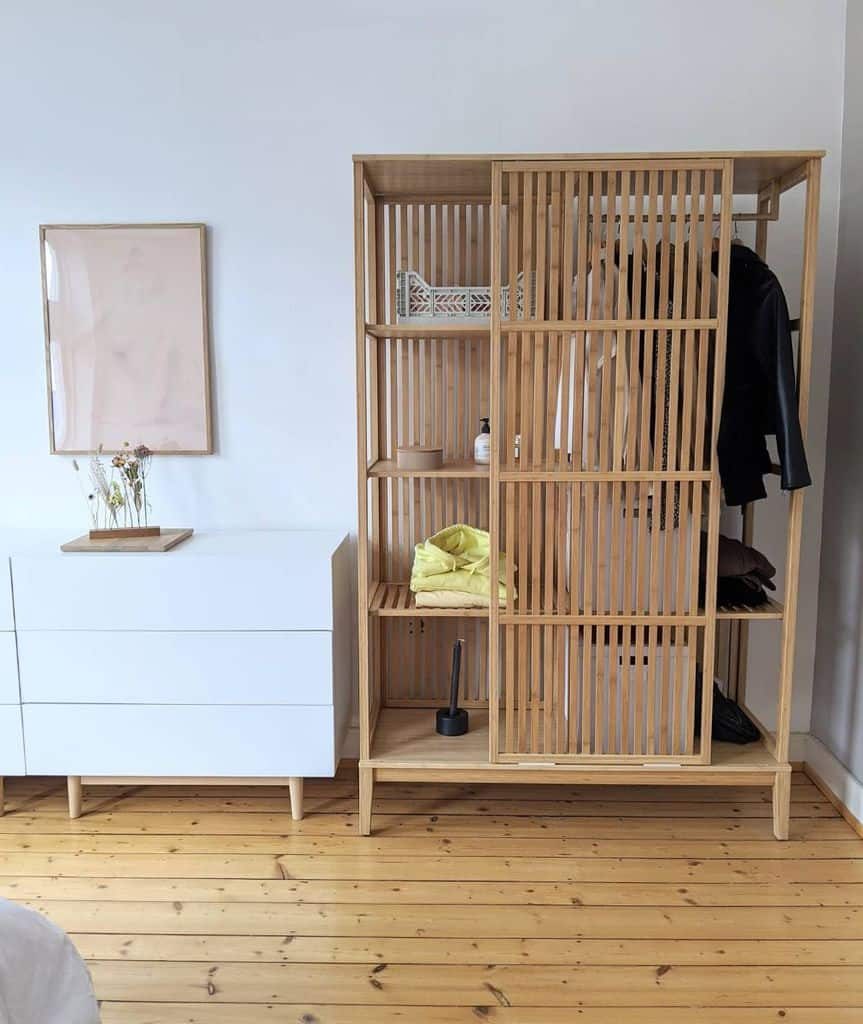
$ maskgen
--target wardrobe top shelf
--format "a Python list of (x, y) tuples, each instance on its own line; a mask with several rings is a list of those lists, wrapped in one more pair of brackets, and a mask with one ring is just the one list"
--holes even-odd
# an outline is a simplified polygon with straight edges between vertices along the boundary
[(491, 189), (491, 165), (493, 161), (584, 161), (734, 159), (734, 194), (754, 195), (775, 180), (788, 177), (791, 183), (797, 183), (790, 176), (809, 159), (821, 159), (826, 154), (824, 150), (778, 150), (773, 151), (732, 151), (625, 153), (412, 155), (354, 155), (354, 161), (363, 163), (369, 187), (375, 195), (392, 197), (435, 198), (444, 201), (448, 198), (466, 201), (488, 200)]

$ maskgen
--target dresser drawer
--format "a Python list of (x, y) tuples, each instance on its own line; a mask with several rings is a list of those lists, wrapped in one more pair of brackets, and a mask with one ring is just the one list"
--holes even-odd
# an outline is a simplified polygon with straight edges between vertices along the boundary
[(22, 701), (30, 703), (92, 703), (250, 705), (328, 705), (333, 703), (333, 668), (332, 633), (326, 632), (170, 632), (26, 631), (18, 634)]
[(25, 771), (25, 765), (21, 723), (21, 708), (17, 705), (0, 706), (0, 775), (23, 775)]
[(14, 556), (11, 562), (18, 630), (48, 629), (99, 630), (330, 630), (333, 626), (333, 581), (329, 564), (306, 566), (296, 560), (236, 555), (214, 556), (184, 556), (180, 548), (165, 554), (68, 554), (60, 556)]
[(25, 705), (23, 710), (29, 774), (55, 775), (204, 776), (333, 776), (336, 762), (333, 707), (164, 706), (76, 705)]
[(11, 631), (15, 628), (12, 597), (10, 560), (0, 551), (0, 631)]
[(14, 632), (0, 632), (0, 704), (19, 704), (18, 668), (15, 636)]

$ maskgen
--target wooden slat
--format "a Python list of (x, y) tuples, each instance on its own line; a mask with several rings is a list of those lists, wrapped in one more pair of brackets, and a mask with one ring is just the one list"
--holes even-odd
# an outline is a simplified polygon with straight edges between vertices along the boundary
[[(719, 268), (717, 291), (717, 306), (721, 323), (717, 330), (713, 372), (713, 392), (715, 409), (721, 408), (724, 380), (725, 358), (725, 336), (727, 315), (730, 239), (731, 196), (733, 165), (728, 161), (722, 168), (720, 187), (721, 204), (720, 211)], [(705, 594), (705, 610), (708, 617), (703, 650), (703, 663), (710, 666), (714, 665), (715, 639), (716, 590), (720, 504), (720, 484), (716, 451), (720, 417), (714, 413), (711, 419), (711, 450), (713, 457), (714, 480), (709, 486), (707, 537), (707, 556), (703, 574), (707, 582)], [(705, 758), (709, 759), (711, 746), (710, 725), (712, 718), (712, 687), (705, 686), (703, 692), (701, 726), (702, 746)]]
[[(701, 869), (702, 864), (719, 874), (705, 877), (729, 877), (723, 864), (733, 860), (738, 868), (743, 860), (772, 865), (796, 864), (805, 872), (814, 861), (829, 869), (825, 880), (854, 879), (845, 872), (853, 872), (859, 856), (859, 841), (854, 836), (825, 840), (792, 840), (777, 846), (769, 836), (736, 841), (683, 839), (674, 841), (639, 838), (635, 829), (636, 838), (621, 845), (619, 840), (536, 836), (516, 838), (487, 835), (483, 837), (423, 837), (388, 835), (384, 841), (354, 836), (252, 835), (183, 834), (148, 836), (144, 834), (65, 834), (57, 832), (2, 835), (3, 845), (13, 851), (27, 850), (30, 842), (35, 851), (102, 853), (101, 872), (109, 875), (114, 854), (136, 851), (141, 859), (135, 875), (149, 877), (147, 865), (154, 862), (147, 852), (172, 857), (190, 853), (201, 860), (197, 877), (276, 877), (279, 856), (348, 856), (357, 860), (357, 871), (364, 860), (385, 862), (388, 857), (446, 856), (473, 858), (528, 858), (540, 865), (549, 860), (572, 863), (573, 872), (592, 862), (601, 873), (603, 861), (622, 863), (629, 860), (662, 858), (683, 879), (702, 877), (688, 869)], [(169, 875), (184, 872), (170, 868), (170, 859), (164, 867), (151, 869)], [(674, 864), (670, 862), (697, 860), (697, 864)], [(224, 871), (220, 873), (219, 860), (224, 859)]]
[(358, 648), (360, 655), (358, 663), (359, 713), (361, 728), (361, 756), (368, 756), (370, 748), (371, 710), (374, 702), (375, 683), (370, 679), (369, 632), (367, 610), (369, 602), (371, 567), (369, 553), (369, 495), (364, 470), (369, 460), (367, 426), (368, 409), (366, 391), (366, 341), (364, 327), (366, 320), (366, 224), (365, 173), (362, 163), (354, 163), (354, 249), (357, 400), (358, 520), (357, 566), (358, 578), (357, 592), (358, 606)]
[[(625, 837), (633, 828), (625, 818), (595, 818), (589, 815), (546, 818), (528, 815), (507, 817), (492, 814), (477, 820), (465, 815), (435, 813), (430, 815), (381, 815), (381, 829), (405, 835), (474, 836), (491, 831), (512, 838), (528, 837), (541, 827), (547, 837), (570, 838), (581, 835), (596, 839)], [(133, 835), (166, 833), (172, 828), (203, 835), (292, 835), (301, 831), (279, 814), (257, 814), (253, 824), (229, 813), (179, 814), (154, 812), (129, 815), (119, 819), (111, 815), (91, 815), (85, 832), (102, 835)], [(660, 817), (641, 821), (638, 828), (646, 838), (674, 840), (683, 839), (697, 840), (712, 839), (741, 840), (768, 839), (772, 832), (764, 819), (721, 822), (717, 819)], [(322, 836), (357, 833), (356, 815), (320, 813), (304, 822), (303, 834)], [(814, 819), (797, 823), (796, 837), (801, 839), (832, 840), (846, 835), (844, 822), (839, 819)], [(32, 816), (14, 815), (3, 825), (10, 833), (25, 834), (35, 826)], [(42, 831), (69, 832), (69, 822), (59, 819), (38, 819)]]
[(578, 991), (580, 1004), (591, 1006), (691, 1006), (695, 998), (711, 1004), (733, 1001), (742, 1006), (775, 1006), (779, 994), (785, 1004), (802, 1006), (856, 1006), (863, 1002), (863, 974), (855, 967), (723, 967), (675, 966), (667, 970), (653, 966), (623, 967), (502, 966), (498, 967), (383, 965), (371, 975), (378, 985), (369, 984), (369, 969), (366, 965), (218, 964), (213, 968), (194, 963), (92, 961), (89, 966), (95, 982), (107, 999), (180, 999), (202, 1002), (294, 1002), (302, 995), (311, 1002), (329, 1001), (350, 1005), (363, 1001), (371, 1004), (415, 1006), (429, 1001), (437, 1005), (472, 1006), (487, 1000), (506, 1006), (571, 1006), (570, 991)]
[[(304, 1019), (322, 1024), (402, 1024), (406, 1012), (404, 1007), (344, 1005), (302, 1003), (290, 1004), (210, 1004), (172, 1002), (159, 1004), (157, 1024), (256, 1024), (263, 1011), (271, 1024), (293, 1024)], [(473, 1024), (478, 1009), (483, 1016), (495, 1013), (494, 1019), (505, 1024), (571, 1024), (572, 1010), (568, 1008), (501, 1007), (495, 1000), (490, 1006), (470, 1007), (422, 1006), (422, 1024)], [(690, 1024), (693, 1013), (700, 1009), (663, 1007), (635, 1009), (617, 1007), (610, 1009), (587, 1007), (578, 1010), (580, 1024)], [(857, 1010), (853, 1008), (783, 1008), (782, 1024), (857, 1024)], [(775, 1024), (776, 1008), (711, 1008), (709, 1009), (711, 1024)], [(141, 1024), (140, 1012), (147, 1012), (147, 1003), (110, 1001), (102, 1004), (102, 1024)]]
[(22, 904), (45, 914), (66, 930), (117, 933), (133, 931), (179, 935), (230, 934), (405, 937), (522, 938), (538, 937), (559, 938), (664, 939), (671, 933), (682, 939), (733, 939), (782, 940), (793, 934), (804, 941), (828, 937), (834, 940), (863, 940), (863, 908), (807, 907), (610, 907), (598, 914), (596, 908), (572, 906), (488, 906), (479, 914), (475, 908), (457, 905), (385, 905), (353, 903), (348, 906), (325, 904), (296, 904), (287, 919), (283, 906), (259, 902), (220, 903), (163, 901), (22, 900)]
[(138, 960), (217, 961), (271, 963), (384, 963), (476, 965), (496, 964), (593, 965), (696, 964), (722, 966), (744, 966), (757, 961), (761, 966), (863, 965), (863, 942), (855, 940), (777, 941), (644, 940), (518, 939), (483, 939), (479, 940), (420, 938), (385, 939), (296, 937), (287, 945), (280, 936), (104, 935), (97, 933), (79, 933), (71, 936), (84, 958), (104, 960)]
[[(791, 494), (785, 566), (785, 610), (782, 629), (777, 714), (776, 747), (778, 758), (787, 760), (790, 736), (793, 671), (801, 551), (804, 490), (796, 490)], [(806, 188), (798, 359), (798, 401), (800, 425), (804, 441), (807, 433), (811, 368), (813, 357), (814, 313), (821, 171), (820, 160), (810, 160), (805, 168)]]
[[(482, 836), (419, 836), (390, 834), (382, 839), (335, 834), (325, 836), (297, 834), (188, 834), (176, 832), (159, 835), (140, 833), (76, 833), (48, 831), (0, 834), (4, 845), (18, 851), (31, 842), (35, 850), (68, 852), (78, 850), (105, 854), (144, 851), (174, 856), (185, 852), (201, 855), (235, 855), (234, 862), (243, 864), (247, 856), (266, 854), (273, 860), (281, 855), (319, 856), (344, 855), (352, 858), (377, 860), (392, 856), (415, 857), (427, 855), (487, 858), (527, 857), (534, 860), (550, 859), (572, 861), (582, 858), (592, 861), (660, 858), (671, 861), (717, 862), (716, 870), (725, 872), (720, 863), (743, 858), (761, 862), (853, 861), (859, 858), (860, 842), (851, 832), (839, 839), (795, 839), (778, 845), (766, 833), (754, 839), (701, 839), (685, 838), (672, 841), (639, 836), (637, 827), (625, 842), (613, 838), (527, 836), (514, 838), (486, 833)], [(270, 874), (257, 875), (253, 866), (250, 873), (231, 874), (233, 867), (224, 874), (229, 877), (276, 877)], [(679, 866), (682, 879), (689, 877), (688, 864)], [(216, 862), (210, 857), (202, 857), (202, 867)], [(214, 877), (202, 869), (198, 877)]]
[[(470, 797), (463, 787), (461, 794), (440, 796), (420, 790), (401, 797), (389, 787), (378, 796), (377, 806), (385, 814), (432, 814), (445, 806), (447, 813), (457, 815), (535, 816), (544, 814), (564, 817), (582, 816), (588, 808), (591, 815), (604, 818), (664, 816), (670, 818), (704, 818), (704, 795), (697, 799), (689, 792), (690, 799), (642, 798), (633, 801), (625, 790), (609, 796), (595, 795), (588, 800), (556, 794), (553, 787), (544, 796), (530, 795), (526, 799), (521, 788), (509, 791), (509, 799), (499, 795), (489, 800), (484, 794)], [(287, 805), (286, 793), (282, 792), (271, 797), (239, 798), (199, 795), (195, 798), (201, 811), (211, 813), (221, 811), (254, 814), (283, 812)], [(124, 806), (136, 811), (166, 813), (187, 806), (188, 797), (148, 796), (124, 796)], [(772, 804), (766, 799), (730, 800), (726, 797), (723, 801), (730, 813), (740, 818), (770, 818)], [(307, 802), (312, 812), (349, 813), (355, 809), (356, 793), (319, 800), (312, 795)], [(794, 800), (794, 816), (801, 818), (836, 818), (836, 811), (826, 802)], [(58, 801), (52, 805), (41, 804), (38, 811), (46, 817), (63, 819), (63, 805)], [(112, 806), (112, 801), (99, 801), (95, 806), (105, 811)], [(0, 875), (9, 861), (0, 853)], [(250, 818), (250, 828), (254, 828), (254, 818)], [(442, 686), (438, 701), (444, 696)]]
[[(278, 862), (280, 870), (292, 878), (330, 878), (396, 880), (413, 879), (433, 881), (444, 877), (462, 881), (593, 882), (632, 884), (667, 882), (686, 888), (691, 885), (713, 883), (724, 886), (729, 899), (736, 899), (728, 880), (733, 877), (745, 895), (753, 886), (800, 883), (837, 885), (841, 891), (846, 884), (863, 884), (863, 863), (860, 859), (820, 860), (697, 859), (682, 865), (673, 858), (630, 858), (518, 857), (424, 856), (360, 855), (281, 856)], [(173, 859), (139, 857), (120, 864), (136, 877), (141, 863), (168, 872)]]
[[(500, 654), (499, 602), (501, 512), (500, 508), (501, 490), (499, 480), (502, 452), (501, 441), (495, 432), (490, 451), (489, 519), (488, 523), (490, 546), (490, 600), (487, 655), (488, 679), (486, 692), (489, 711), (488, 754), (489, 761), (496, 761), (501, 745), (499, 732), (501, 683)], [(503, 212), (502, 205), (502, 177), (498, 167), (492, 172), (492, 201), (489, 213), (491, 218), (490, 247), (492, 301), (491, 310), (491, 354), (489, 392), (490, 412), (496, 433), (504, 421), (502, 413), (501, 378), (502, 345), (500, 332), (501, 314), (501, 286), (503, 277), (501, 232)], [(514, 569), (511, 564), (515, 554), (510, 548), (506, 554), (507, 562), (507, 606), (512, 602)], [(508, 450), (513, 441), (512, 437), (504, 436), (503, 449)]]
[(863, 884), (800, 884), (742, 885), (730, 891), (726, 883), (680, 885), (676, 883), (621, 883), (430, 880), (400, 880), (396, 887), (391, 880), (367, 879), (361, 888), (351, 879), (324, 880), (286, 879), (273, 880), (241, 879), (196, 880), (187, 878), (47, 878), (43, 876), (17, 876), (11, 879), (0, 876), (0, 896), (9, 899), (103, 900), (160, 902), (172, 896), (195, 902), (283, 904), (290, 913), (294, 905), (308, 903), (333, 906), (374, 903), (384, 905), (455, 903), (477, 907), (521, 905), (527, 906), (660, 907), (863, 907)]

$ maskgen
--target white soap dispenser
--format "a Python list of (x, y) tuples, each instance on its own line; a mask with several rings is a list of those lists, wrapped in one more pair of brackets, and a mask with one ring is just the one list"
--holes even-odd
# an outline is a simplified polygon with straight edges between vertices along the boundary
[(489, 418), (483, 417), (481, 420), (481, 427), (480, 432), (476, 437), (474, 443), (474, 462), (481, 464), (490, 464), (490, 450), (491, 444)]

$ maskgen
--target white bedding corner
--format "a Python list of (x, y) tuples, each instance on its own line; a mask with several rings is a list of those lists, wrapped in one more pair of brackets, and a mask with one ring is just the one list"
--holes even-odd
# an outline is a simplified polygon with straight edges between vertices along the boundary
[(90, 977), (83, 961), (66, 934), (60, 928), (38, 913), (4, 899), (0, 899), (0, 1024), (99, 1024), (100, 1016)]

